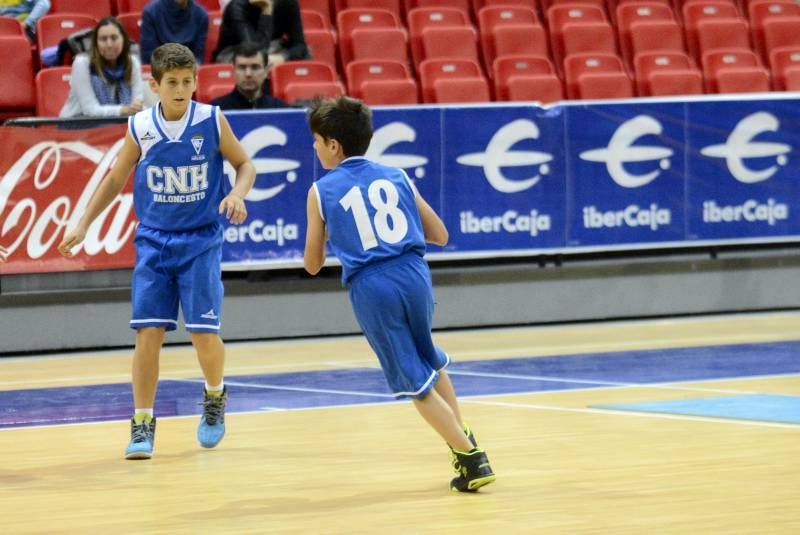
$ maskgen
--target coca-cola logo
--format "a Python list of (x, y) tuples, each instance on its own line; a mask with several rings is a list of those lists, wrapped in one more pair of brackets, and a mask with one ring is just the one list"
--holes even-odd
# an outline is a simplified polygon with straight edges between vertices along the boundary
[[(92, 195), (114, 162), (123, 142), (121, 139), (109, 147), (98, 148), (82, 141), (58, 141), (48, 140), (35, 143), (16, 159), (0, 180), (0, 242), (9, 250), (9, 261), (13, 261), (23, 250), (28, 259), (35, 260), (57, 255), (56, 247), (67, 230), (75, 226), (85, 211)], [(82, 251), (87, 255), (113, 255), (130, 243), (136, 226), (132, 193), (122, 193), (116, 197), (89, 227), (85, 241), (73, 251), (77, 254)], [(94, 167), (87, 181), (89, 161)]]

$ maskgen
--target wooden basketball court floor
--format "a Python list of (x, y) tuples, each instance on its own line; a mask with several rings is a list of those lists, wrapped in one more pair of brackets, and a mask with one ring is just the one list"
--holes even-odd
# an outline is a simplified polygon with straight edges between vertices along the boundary
[[(451, 494), (448, 450), (407, 402), (392, 401), (368, 346), (359, 336), (228, 344), (226, 381), (230, 392), (227, 435), (218, 448), (204, 451), (194, 440), (201, 386), (199, 368), (190, 347), (167, 347), (162, 356), (155, 455), (151, 461), (124, 461), (131, 405), (128, 350), (0, 359), (0, 522), (4, 533), (624, 533), (800, 533), (800, 319), (800, 313), (773, 313), (666, 320), (440, 332), (434, 338), (455, 360), (450, 369), (466, 417), (492, 461), (498, 480), (475, 494)], [(676, 403), (688, 404), (688, 411), (672, 410)]]

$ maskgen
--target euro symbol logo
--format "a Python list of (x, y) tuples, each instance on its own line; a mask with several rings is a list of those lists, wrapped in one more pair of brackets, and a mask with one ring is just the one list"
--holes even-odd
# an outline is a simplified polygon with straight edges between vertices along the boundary
[[(777, 132), (780, 125), (776, 117), (766, 112), (757, 112), (746, 117), (738, 123), (727, 139), (725, 144), (712, 145), (701, 149), (701, 154), (706, 156), (725, 159), (729, 171), (736, 180), (743, 183), (755, 183), (769, 179), (778, 169), (778, 166), (785, 166), (789, 160), (785, 155), (791, 151), (791, 147), (783, 143), (760, 142), (752, 142), (753, 138), (764, 132)], [(760, 171), (755, 171), (747, 167), (743, 160), (749, 158), (761, 158), (776, 156), (776, 164)]]
[[(513, 145), (525, 139), (539, 139), (540, 132), (536, 124), (530, 120), (518, 119), (500, 128), (494, 135), (483, 153), (473, 153), (462, 155), (456, 159), (460, 165), (482, 167), (486, 178), (492, 187), (498, 191), (505, 193), (514, 193), (526, 190), (532, 187), (540, 181), (540, 175), (549, 175), (550, 169), (548, 163), (554, 158), (551, 154), (535, 151), (516, 151), (510, 150)], [(534, 166), (539, 165), (538, 174), (523, 180), (513, 180), (506, 178), (501, 171), (502, 167)]]
[(659, 175), (661, 171), (657, 170), (639, 175), (630, 173), (624, 169), (624, 163), (643, 162), (659, 160), (659, 166), (662, 171), (670, 168), (670, 159), (674, 151), (665, 147), (655, 146), (633, 146), (634, 142), (646, 135), (660, 135), (662, 131), (662, 125), (650, 116), (640, 115), (620, 125), (611, 138), (607, 147), (585, 151), (578, 156), (582, 159), (588, 161), (605, 163), (608, 172), (613, 181), (623, 188), (635, 188), (643, 186), (649, 183)]
[(416, 138), (416, 131), (406, 124), (399, 122), (392, 122), (378, 129), (374, 133), (369, 147), (365, 157), (383, 165), (405, 169), (414, 168), (414, 176), (419, 179), (424, 177), (425, 172), (424, 166), (428, 164), (428, 159), (422, 156), (410, 154), (385, 154), (385, 151), (400, 142), (414, 142)]
[[(257, 202), (272, 198), (279, 194), (288, 184), (296, 181), (298, 176), (295, 170), (300, 167), (299, 161), (277, 158), (254, 158), (253, 156), (265, 148), (276, 145), (285, 146), (288, 139), (284, 132), (272, 126), (263, 126), (251, 131), (241, 138), (241, 144), (247, 154), (251, 156), (257, 175), (275, 173), (286, 173), (286, 182), (267, 188), (253, 187), (246, 197), (247, 200)], [(236, 172), (231, 164), (225, 161), (225, 172), (231, 184), (235, 183)]]

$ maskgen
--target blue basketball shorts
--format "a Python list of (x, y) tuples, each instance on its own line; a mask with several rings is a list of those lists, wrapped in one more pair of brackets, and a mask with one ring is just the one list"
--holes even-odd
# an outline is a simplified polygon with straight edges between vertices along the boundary
[(369, 265), (356, 274), (350, 285), (349, 296), (357, 320), (369, 344), (376, 353), (390, 388), (397, 398), (420, 398), (426, 395), (435, 384), (440, 370), (444, 369), (450, 362), (449, 356), (432, 342), (431, 330), (434, 302), (430, 270), (425, 260), (415, 254), (407, 254), (396, 258)]
[(177, 328), (179, 305), (188, 331), (193, 332), (220, 332), (224, 291), (221, 276), (222, 225), (216, 224), (188, 231), (165, 231), (139, 225), (135, 235), (136, 260), (132, 284), (132, 318), (129, 325), (134, 329), (145, 327), (165, 327), (168, 332)]

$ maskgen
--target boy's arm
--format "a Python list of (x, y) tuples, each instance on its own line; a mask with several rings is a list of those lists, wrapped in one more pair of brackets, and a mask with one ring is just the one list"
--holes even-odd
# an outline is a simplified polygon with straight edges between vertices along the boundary
[(225, 212), (225, 216), (231, 223), (238, 224), (243, 222), (247, 218), (247, 213), (244, 199), (254, 184), (256, 173), (255, 168), (247, 154), (234, 134), (227, 120), (221, 112), (217, 110), (220, 123), (220, 151), (225, 159), (227, 159), (236, 170), (236, 176), (235, 183), (230, 193), (220, 202), (219, 213)]
[(325, 223), (320, 214), (319, 206), (315, 187), (313, 184), (308, 192), (307, 201), (307, 225), (306, 240), (304, 254), (304, 267), (306, 271), (312, 275), (316, 275), (320, 270), (325, 260), (325, 252), (326, 228)]
[(425, 240), (436, 245), (443, 246), (448, 242), (449, 234), (443, 222), (421, 195), (411, 179), (406, 176), (406, 179), (414, 193), (416, 205), (421, 219)]
[(81, 243), (84, 239), (88, 228), (93, 222), (122, 190), (141, 153), (139, 147), (128, 131), (124, 139), (123, 145), (112, 168), (103, 179), (89, 201), (86, 211), (80, 219), (76, 227), (67, 233), (58, 247), (59, 252), (66, 257), (73, 257), (71, 249)]

